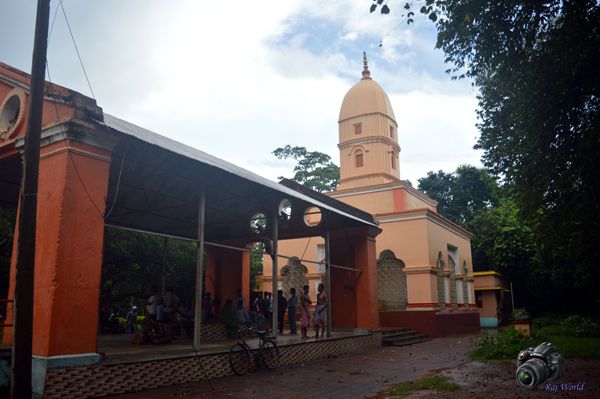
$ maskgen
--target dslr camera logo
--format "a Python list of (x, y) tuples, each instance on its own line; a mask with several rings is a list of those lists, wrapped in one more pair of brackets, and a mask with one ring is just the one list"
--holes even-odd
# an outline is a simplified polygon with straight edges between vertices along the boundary
[(519, 385), (525, 388), (532, 389), (545, 382), (555, 380), (563, 376), (565, 372), (565, 363), (564, 359), (550, 343), (544, 342), (536, 347), (524, 349), (518, 353), (517, 364), (516, 378)]

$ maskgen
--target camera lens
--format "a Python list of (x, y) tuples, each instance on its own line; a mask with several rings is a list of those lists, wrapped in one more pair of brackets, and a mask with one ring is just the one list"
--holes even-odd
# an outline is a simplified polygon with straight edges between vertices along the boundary
[(531, 385), (533, 381), (533, 377), (529, 371), (525, 370), (520, 370), (517, 374), (517, 378), (520, 384), (523, 385), (527, 386)]
[(546, 364), (541, 359), (533, 358), (528, 360), (524, 363), (517, 369), (516, 376), (518, 382), (522, 387), (529, 388), (533, 388), (540, 384), (544, 382), (548, 376), (548, 368)]

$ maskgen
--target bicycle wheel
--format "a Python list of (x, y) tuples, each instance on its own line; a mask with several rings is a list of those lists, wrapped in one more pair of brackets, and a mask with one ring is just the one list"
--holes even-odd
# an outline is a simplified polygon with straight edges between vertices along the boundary
[(243, 375), (248, 373), (250, 364), (250, 357), (247, 347), (239, 343), (231, 346), (229, 353), (229, 362), (233, 372), (237, 375)]
[(262, 357), (262, 361), (264, 365), (267, 369), (272, 370), (276, 369), (279, 365), (280, 360), (279, 357), (279, 352), (277, 346), (275, 342), (271, 340), (267, 340), (263, 342), (261, 355)]

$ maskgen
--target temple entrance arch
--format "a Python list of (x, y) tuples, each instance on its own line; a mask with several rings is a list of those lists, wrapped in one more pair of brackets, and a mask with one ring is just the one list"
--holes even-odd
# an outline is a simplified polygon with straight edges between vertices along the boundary
[(405, 310), (407, 306), (407, 278), (404, 269), (405, 263), (396, 257), (393, 251), (389, 250), (383, 250), (377, 260), (378, 282), (378, 298), (381, 310)]
[(295, 288), (298, 295), (303, 292), (303, 288), (305, 285), (309, 285), (307, 276), (308, 268), (304, 265), (303, 265), (298, 257), (291, 257), (285, 266), (281, 268), (282, 285), (282, 289), (286, 298), (290, 296), (290, 289)]

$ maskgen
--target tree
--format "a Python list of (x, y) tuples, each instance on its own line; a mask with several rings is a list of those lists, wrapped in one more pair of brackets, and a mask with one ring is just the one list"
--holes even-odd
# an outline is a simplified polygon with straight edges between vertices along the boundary
[[(600, 280), (600, 269), (596, 265), (600, 256), (600, 240), (595, 236), (600, 229), (600, 175), (597, 171), (597, 160), (600, 153), (600, 63), (600, 3), (595, 0), (498, 1), (488, 0), (428, 0), (405, 3), (409, 24), (416, 8), (436, 24), (438, 34), (436, 46), (444, 51), (454, 78), (469, 77), (478, 89), (478, 109), (480, 137), (475, 147), (484, 150), (483, 159), (485, 166), (497, 175), (519, 205), (520, 215), (535, 229), (539, 256), (545, 259), (546, 274), (567, 277), (577, 288), (571, 293), (577, 296), (578, 308), (597, 312), (599, 297), (595, 282)], [(546, 288), (551, 291), (563, 286), (554, 278), (555, 285)], [(373, 11), (388, 2), (376, 0)]]
[(438, 212), (458, 224), (468, 229), (471, 227), (470, 223), (478, 212), (488, 209), (497, 203), (497, 181), (485, 169), (467, 165), (462, 165), (449, 175), (441, 170), (436, 173), (430, 171), (425, 178), (418, 179), (418, 188), (438, 202)]
[(332, 162), (330, 155), (315, 151), (309, 151), (304, 147), (286, 145), (285, 147), (275, 149), (272, 153), (279, 159), (286, 159), (291, 158), (297, 161), (292, 179), (293, 180), (310, 188), (316, 191), (321, 192), (334, 191), (339, 181), (340, 172), (339, 167)]
[[(138, 306), (146, 305), (146, 299), (151, 295), (153, 287), (161, 287), (162, 282), (164, 251), (164, 238), (149, 234), (126, 231), (107, 227), (105, 234), (101, 290), (101, 303), (112, 307), (124, 309), (129, 305), (132, 297)], [(185, 303), (191, 303), (194, 297), (196, 270), (196, 245), (192, 242), (171, 239), (168, 243), (166, 279), (166, 287), (172, 287), (180, 299)]]
[(257, 279), (258, 275), (262, 273), (263, 269), (263, 255), (265, 248), (264, 243), (260, 242), (256, 242), (252, 247), (251, 251), (250, 264), (250, 290), (253, 291), (257, 290), (259, 287)]

